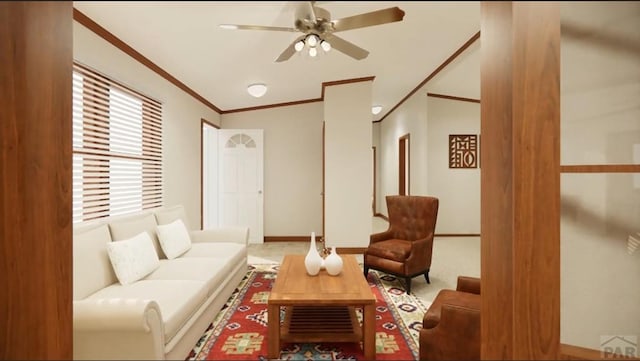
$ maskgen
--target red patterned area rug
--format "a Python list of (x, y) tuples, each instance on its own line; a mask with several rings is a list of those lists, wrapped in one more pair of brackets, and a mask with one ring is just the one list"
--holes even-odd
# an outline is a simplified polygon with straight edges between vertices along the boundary
[[(279, 265), (250, 265), (247, 273), (232, 296), (201, 338), (186, 360), (266, 360), (267, 350), (267, 300), (272, 284), (276, 277)], [(427, 308), (419, 299), (412, 295), (407, 295), (399, 280), (395, 277), (372, 270), (369, 274), (368, 281), (377, 300), (376, 309), (376, 360), (418, 360), (418, 339), (422, 318)], [(363, 354), (360, 343), (284, 343), (279, 358), (285, 360), (363, 360)], [(360, 321), (362, 320), (361, 309), (357, 314)], [(281, 312), (281, 320), (285, 316)]]

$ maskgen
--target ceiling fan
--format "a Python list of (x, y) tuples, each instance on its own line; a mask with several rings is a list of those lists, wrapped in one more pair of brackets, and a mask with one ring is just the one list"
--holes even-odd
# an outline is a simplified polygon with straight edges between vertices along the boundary
[(282, 62), (288, 60), (298, 51), (307, 46), (312, 57), (316, 55), (318, 46), (327, 51), (332, 48), (358, 60), (368, 57), (368, 51), (334, 34), (338, 32), (395, 22), (403, 20), (405, 12), (397, 7), (388, 8), (334, 20), (332, 20), (329, 11), (314, 5), (315, 1), (301, 2), (296, 11), (296, 16), (293, 27), (280, 27), (252, 25), (221, 24), (220, 27), (226, 29), (279, 31), (290, 32), (299, 32), (304, 33), (292, 42), (280, 55), (275, 62)]

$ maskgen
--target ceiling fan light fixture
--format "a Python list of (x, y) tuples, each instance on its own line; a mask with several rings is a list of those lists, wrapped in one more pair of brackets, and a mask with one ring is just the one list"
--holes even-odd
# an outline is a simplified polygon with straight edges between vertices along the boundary
[(380, 113), (382, 109), (382, 106), (378, 105), (374, 105), (371, 110), (372, 112), (372, 114), (376, 115)]
[(300, 52), (304, 47), (305, 44), (303, 40), (299, 40), (301, 41), (296, 42), (294, 46), (294, 49), (297, 51), (295, 52)]
[(309, 47), (309, 54), (312, 58), (313, 57), (317, 56), (317, 49), (315, 47), (311, 47), (310, 49)]
[(260, 83), (256, 83), (248, 86), (247, 90), (250, 95), (257, 98), (261, 97), (265, 94), (267, 90), (267, 86), (264, 84)]
[(331, 49), (331, 44), (325, 40), (322, 40), (320, 44), (321, 48), (326, 52), (329, 52)]
[(315, 47), (318, 43), (318, 38), (315, 34), (311, 34), (307, 36), (307, 42), (310, 47)]

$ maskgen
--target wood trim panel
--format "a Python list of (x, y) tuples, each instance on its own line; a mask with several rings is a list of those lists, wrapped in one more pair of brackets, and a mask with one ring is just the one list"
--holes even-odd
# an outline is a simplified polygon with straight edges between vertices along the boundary
[(385, 114), (379, 121), (382, 121), (416, 92), (430, 80), (434, 77), (476, 41), (480, 38), (480, 31), (475, 34), (464, 44), (455, 52), (448, 58), (437, 68), (430, 74), (410, 92), (398, 103)]
[(467, 98), (441, 94), (433, 93), (427, 93), (427, 96), (432, 97), (447, 99), (452, 100), (469, 102), (476, 103), (480, 103), (480, 99)]
[(72, 343), (72, 141), (72, 65), (73, 61), (72, 2), (15, 2), (0, 2), (0, 133), (0, 255), (0, 352), (0, 359), (36, 360), (41, 359), (71, 360), (73, 356)]
[(226, 114), (242, 112), (258, 110), (287, 106), (291, 106), (310, 103), (323, 101), (323, 98), (314, 98), (316, 99), (311, 99), (295, 101), (287, 102), (257, 106), (244, 108), (240, 108), (222, 111), (220, 114)]
[(640, 164), (600, 164), (598, 165), (564, 165), (559, 168), (562, 173), (640, 173)]
[(366, 247), (336, 247), (336, 253), (339, 254), (363, 254), (366, 249)]
[(346, 79), (333, 81), (323, 82), (322, 84), (321, 99), (324, 100), (325, 90), (326, 87), (331, 86), (340, 85), (359, 82), (369, 81), (373, 81), (375, 78), (375, 76), (367, 76), (369, 77), (365, 77)]
[(80, 11), (74, 8), (73, 11), (73, 19), (102, 38), (145, 66), (199, 101), (219, 114), (223, 112), (216, 106), (163, 69), (116, 36), (107, 30)]
[(560, 360), (602, 360), (617, 359), (636, 360), (640, 360), (640, 358), (636, 358), (617, 354), (604, 354), (599, 350), (591, 349), (572, 345), (564, 344), (560, 344)]
[(481, 132), (483, 140), (481, 178), (481, 276), (483, 284), (481, 330), (481, 359), (555, 359), (559, 356), (560, 322), (560, 19), (559, 4), (554, 2), (498, 2), (482, 1), (481, 6), (482, 57), (481, 62)]

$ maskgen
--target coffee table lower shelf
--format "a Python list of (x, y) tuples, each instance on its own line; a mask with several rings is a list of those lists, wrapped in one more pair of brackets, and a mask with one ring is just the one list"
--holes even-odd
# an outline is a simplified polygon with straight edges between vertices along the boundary
[(357, 342), (362, 341), (362, 329), (355, 312), (355, 307), (349, 306), (289, 306), (285, 308), (285, 316), (284, 323), (281, 334), (281, 341), (286, 342)]

